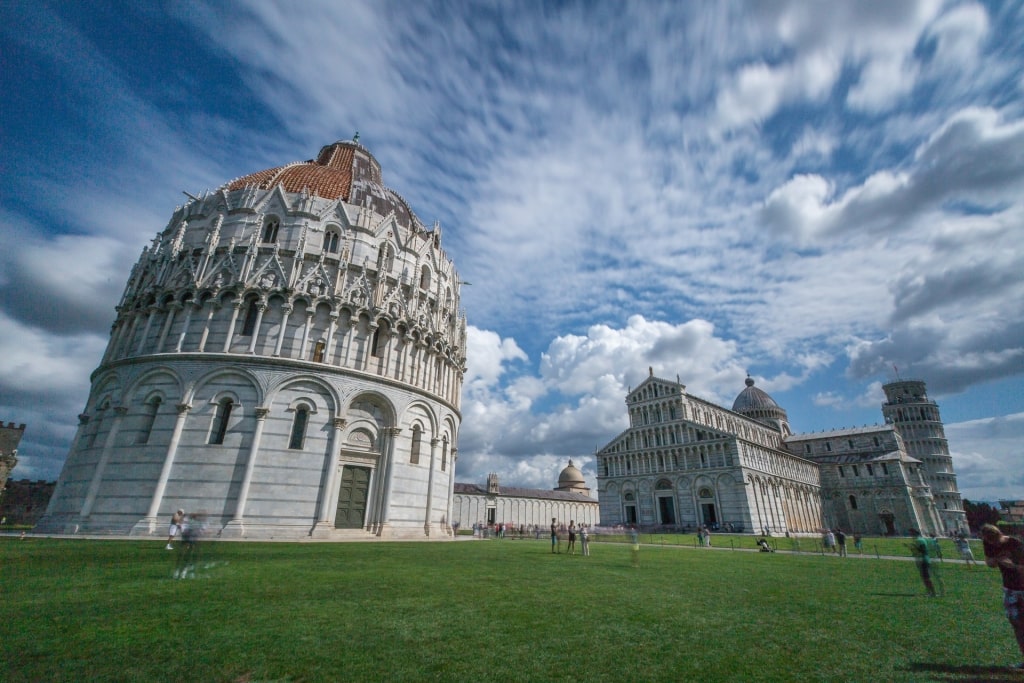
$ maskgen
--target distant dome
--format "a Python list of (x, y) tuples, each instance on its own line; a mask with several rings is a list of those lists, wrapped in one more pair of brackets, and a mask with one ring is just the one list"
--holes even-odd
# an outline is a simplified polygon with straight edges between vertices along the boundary
[(570, 459), (567, 467), (563, 469), (558, 478), (559, 489), (576, 487), (585, 485), (585, 480), (582, 473), (573, 463)]
[(774, 401), (769, 394), (754, 386), (755, 382), (753, 378), (747, 377), (745, 381), (746, 387), (736, 398), (733, 405), (732, 410), (742, 414), (752, 410), (775, 409), (779, 408), (778, 404)]
[(735, 412), (781, 430), (785, 434), (789, 434), (788, 417), (785, 410), (778, 405), (772, 397), (762, 390), (754, 386), (755, 380), (748, 376), (745, 381), (746, 387), (735, 399), (732, 409)]

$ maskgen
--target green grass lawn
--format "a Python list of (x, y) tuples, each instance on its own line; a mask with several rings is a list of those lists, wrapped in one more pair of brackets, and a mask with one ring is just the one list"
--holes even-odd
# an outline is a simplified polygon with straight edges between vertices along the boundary
[(201, 548), (208, 567), (195, 579), (173, 580), (176, 554), (156, 542), (0, 538), (2, 613), (0, 620), (0, 681), (683, 681), (817, 680), (824, 681), (1024, 680), (1024, 676), (1005, 668), (1020, 661), (1003, 609), (997, 571), (947, 562), (941, 568), (945, 597), (927, 599), (912, 561), (696, 549), (657, 543), (643, 546), (634, 568), (629, 544), (595, 542), (591, 558), (550, 554), (548, 541), (466, 541), (442, 543), (207, 543)]

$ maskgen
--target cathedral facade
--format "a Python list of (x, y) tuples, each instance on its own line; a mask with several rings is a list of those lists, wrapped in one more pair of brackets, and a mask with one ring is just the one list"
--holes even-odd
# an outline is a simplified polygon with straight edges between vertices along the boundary
[(910, 527), (938, 535), (968, 528), (937, 404), (927, 398), (924, 381), (902, 379), (884, 386), (887, 399), (882, 407), (885, 425), (805, 434), (792, 434), (785, 411), (749, 378), (730, 411), (686, 393), (684, 384), (654, 377), (653, 373), (626, 397), (631, 426), (596, 453), (601, 523), (693, 527), (699, 526), (743, 532), (798, 535), (817, 534), (821, 529), (838, 527), (849, 533), (888, 535), (906, 533)]
[(239, 178), (178, 208), (132, 269), (102, 362), (93, 374), (90, 395), (56, 489), (37, 531), (164, 535), (170, 515), (178, 509), (205, 514), (209, 530), (223, 537), (280, 538), (367, 536), (416, 537), (448, 535), (466, 355), (466, 319), (460, 308), (460, 277), (441, 245), (441, 227), (426, 228), (399, 194), (384, 186), (379, 162), (354, 139), (325, 146), (315, 160), (292, 163)]

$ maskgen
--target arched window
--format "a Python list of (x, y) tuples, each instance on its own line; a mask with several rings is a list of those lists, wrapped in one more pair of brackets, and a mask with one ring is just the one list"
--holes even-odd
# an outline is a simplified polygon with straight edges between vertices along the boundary
[(431, 272), (428, 266), (424, 265), (421, 269), (420, 281), (419, 286), (422, 289), (429, 289), (431, 284)]
[(422, 441), (422, 429), (418, 424), (413, 426), (410, 454), (410, 464), (419, 464)]
[(137, 437), (137, 444), (147, 444), (151, 436), (154, 423), (160, 407), (162, 403), (162, 399), (157, 395), (145, 404), (145, 410), (140, 430)]
[(253, 335), (258, 315), (258, 299), (253, 296), (248, 305), (246, 315), (241, 332), (239, 333), (243, 336), (249, 336)]
[(289, 442), (289, 449), (294, 449), (301, 450), (303, 447), (309, 415), (309, 409), (305, 406), (301, 406), (296, 409), (293, 421)]
[(385, 356), (390, 335), (390, 330), (386, 323), (381, 323), (375, 331), (372, 342), (372, 356), (380, 358)]
[(340, 242), (340, 235), (338, 231), (334, 229), (328, 229), (325, 234), (324, 241), (324, 252), (331, 254), (335, 254), (338, 253)]
[(208, 443), (215, 445), (223, 444), (226, 434), (229, 420), (233, 407), (233, 400), (230, 398), (224, 398), (217, 404), (211, 429)]
[(856, 510), (858, 509), (857, 505), (857, 501), (855, 495), (850, 494), (852, 495), (849, 495), (849, 500), (850, 506), (852, 510)]
[(264, 222), (262, 237), (262, 243), (272, 244), (277, 242), (280, 223), (276, 217), (267, 217)]
[(390, 244), (386, 243), (381, 243), (378, 254), (378, 271), (382, 273), (390, 272), (393, 268), (394, 258), (394, 252)]

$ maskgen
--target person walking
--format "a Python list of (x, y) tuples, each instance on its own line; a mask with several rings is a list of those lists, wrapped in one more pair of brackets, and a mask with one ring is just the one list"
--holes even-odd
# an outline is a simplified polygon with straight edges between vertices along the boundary
[(916, 529), (911, 528), (908, 531), (913, 538), (910, 544), (911, 551), (914, 557), (919, 573), (924, 584), (929, 597), (937, 597), (936, 591), (932, 577), (932, 553), (930, 541)]
[(847, 557), (847, 553), (846, 536), (844, 532), (840, 529), (836, 529), (835, 537), (838, 547), (839, 557)]
[(977, 562), (973, 555), (969, 540), (963, 532), (958, 532), (954, 539), (955, 544), (962, 560), (963, 560), (969, 565), (973, 565)]
[(168, 538), (166, 549), (173, 550), (174, 548), (172, 544), (176, 538), (182, 533), (185, 516), (184, 510), (179, 509), (172, 515), (169, 527)]
[(1007, 617), (1013, 629), (1023, 661), (1017, 665), (1017, 669), (1024, 669), (1024, 543), (1017, 539), (1007, 536), (996, 526), (986, 523), (981, 529), (986, 565), (1001, 570), (1004, 595), (1004, 606)]
[(568, 529), (568, 541), (567, 550), (568, 554), (575, 555), (577, 530), (574, 520), (571, 520)]
[(583, 556), (590, 556), (589, 547), (589, 534), (588, 530), (587, 525), (581, 525), (580, 530), (581, 551)]
[(560, 553), (557, 519), (553, 517), (551, 521), (550, 529), (551, 543), (551, 550), (552, 554)]

